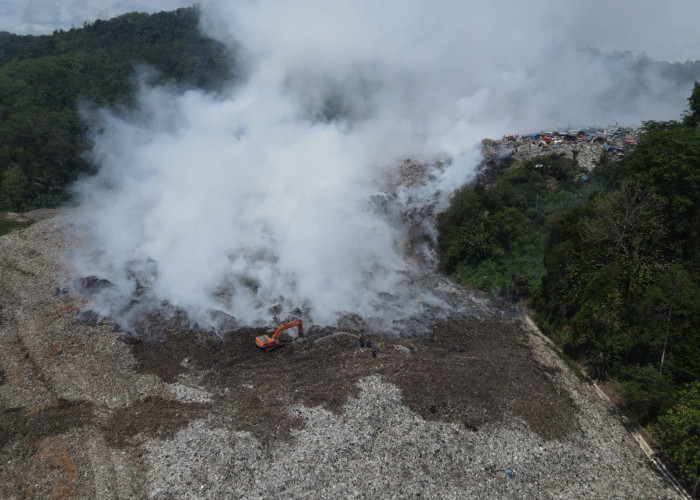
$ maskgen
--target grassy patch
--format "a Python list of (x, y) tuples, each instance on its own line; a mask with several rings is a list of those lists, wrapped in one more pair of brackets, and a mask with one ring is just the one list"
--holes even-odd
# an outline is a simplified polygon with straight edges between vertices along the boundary
[(12, 231), (25, 228), (36, 222), (32, 219), (16, 220), (12, 218), (9, 218), (7, 212), (0, 212), (0, 236), (10, 233)]

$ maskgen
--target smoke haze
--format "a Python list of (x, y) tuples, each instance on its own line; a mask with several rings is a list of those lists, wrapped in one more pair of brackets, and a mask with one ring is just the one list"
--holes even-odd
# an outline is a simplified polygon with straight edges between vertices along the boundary
[[(482, 26), (494, 30), (494, 35), (504, 36), (500, 26), (510, 29), (516, 27), (520, 20), (518, 15), (523, 9), (551, 20), (546, 31), (528, 34), (528, 38), (549, 37), (554, 29), (559, 29), (571, 45), (579, 47), (594, 47), (607, 51), (634, 51), (658, 60), (676, 61), (697, 60), (700, 49), (700, 33), (697, 29), (697, 20), (700, 16), (700, 3), (695, 0), (669, 0), (662, 2), (655, 0), (592, 0), (576, 3), (568, 3), (543, 0), (534, 5), (519, 7), (520, 2), (500, 0), (492, 7), (469, 2), (469, 18), (496, 21)], [(99, 19), (107, 19), (130, 11), (153, 12), (191, 6), (194, 2), (182, 0), (70, 0), (59, 2), (48, 0), (4, 0), (0, 6), (0, 31), (35, 34), (50, 33), (56, 29), (66, 29)], [(454, 6), (434, 5), (434, 10), (449, 14)], [(210, 0), (198, 2), (209, 10)], [(343, 7), (343, 2), (333, 2), (337, 5)], [(413, 6), (407, 5), (409, 11)]]
[[(206, 3), (202, 9), (202, 27), (206, 34), (237, 48), (238, 74), (245, 74), (223, 94), (142, 85), (135, 112), (104, 110), (92, 116), (94, 148), (90, 155), (100, 172), (76, 186), (82, 209), (81, 223), (88, 232), (90, 243), (74, 250), (73, 261), (79, 274), (101, 276), (114, 284), (95, 305), (100, 311), (128, 323), (133, 300), (183, 308), (193, 320), (207, 326), (214, 324), (211, 311), (223, 311), (242, 324), (264, 324), (298, 309), (319, 324), (334, 324), (347, 313), (389, 322), (434, 306), (438, 302), (413, 282), (407, 231), (400, 213), (422, 204), (444, 206), (451, 190), (470, 179), (479, 160), (480, 139), (556, 127), (677, 118), (684, 109), (698, 66), (675, 66), (628, 53), (580, 49), (587, 26), (578, 24), (578, 9), (556, 3), (535, 8), (518, 2), (497, 2), (475, 8), (459, 1), (416, 1), (290, 2), (264, 0)], [(393, 173), (405, 157), (431, 164), (438, 158), (451, 158), (449, 165), (431, 167), (426, 186), (400, 187)]]
[(178, 0), (119, 0), (115, 1), (95, 0), (68, 0), (64, 1), (48, 0), (3, 0), (0, 4), (0, 31), (7, 31), (15, 33), (40, 35), (51, 33), (57, 29), (67, 30), (73, 27), (82, 27), (85, 22), (93, 22), (97, 19), (105, 20), (125, 13), (134, 11), (150, 13), (165, 10), (173, 10), (177, 8), (191, 6), (193, 2)]

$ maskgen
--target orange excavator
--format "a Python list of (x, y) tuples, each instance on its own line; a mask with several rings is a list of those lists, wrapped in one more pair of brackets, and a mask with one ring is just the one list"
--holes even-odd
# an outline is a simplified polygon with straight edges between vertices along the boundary
[(303, 337), (303, 329), (302, 320), (300, 319), (288, 323), (280, 327), (271, 335), (263, 335), (255, 338), (256, 345), (261, 348), (267, 350), (281, 345), (278, 339), (282, 332), (291, 328), (298, 327), (298, 335)]

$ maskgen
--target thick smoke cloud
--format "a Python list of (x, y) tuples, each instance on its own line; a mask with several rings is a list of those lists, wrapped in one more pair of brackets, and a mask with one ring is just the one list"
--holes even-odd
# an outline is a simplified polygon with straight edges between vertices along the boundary
[[(579, 48), (584, 28), (576, 30), (576, 12), (560, 2), (542, 10), (517, 2), (470, 7), (463, 2), (406, 1), (294, 2), (266, 0), (204, 4), (202, 27), (209, 35), (236, 47), (242, 78), (225, 93), (211, 94), (142, 85), (137, 112), (102, 111), (93, 121), (93, 159), (100, 172), (77, 187), (90, 242), (75, 251), (74, 262), (80, 275), (96, 274), (115, 284), (96, 306), (127, 323), (134, 299), (180, 307), (201, 324), (211, 325), (212, 311), (223, 311), (244, 324), (264, 324), (297, 308), (318, 323), (333, 324), (346, 313), (388, 321), (435, 304), (426, 292), (411, 284), (406, 231), (399, 216), (377, 201), (390, 191), (392, 204), (432, 202), (444, 205), (450, 190), (469, 179), (478, 161), (478, 143), (483, 138), (560, 126), (676, 118), (684, 107), (693, 77), (641, 56)], [(453, 158), (447, 169), (434, 168), (430, 185), (411, 194), (392, 185), (391, 169), (407, 157), (427, 162), (446, 157)]]

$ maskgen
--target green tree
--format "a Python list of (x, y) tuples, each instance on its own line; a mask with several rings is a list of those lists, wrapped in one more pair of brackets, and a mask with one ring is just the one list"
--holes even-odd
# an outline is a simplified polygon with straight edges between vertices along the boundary
[(583, 304), (571, 320), (571, 336), (569, 350), (586, 356), (591, 376), (600, 380), (605, 380), (614, 373), (616, 366), (621, 359), (625, 347), (624, 326), (622, 316), (623, 302), (619, 284), (616, 278), (617, 271), (614, 266), (604, 266), (594, 274), (583, 290)]
[(678, 246), (678, 250), (687, 255), (695, 251), (698, 240), (700, 220), (700, 129), (677, 124), (663, 129), (649, 132), (625, 163), (626, 175), (631, 182), (640, 181), (663, 206), (672, 238), (669, 242)]
[(644, 294), (639, 301), (633, 304), (633, 316), (637, 318), (636, 325), (635, 345), (630, 356), (632, 362), (653, 363), (659, 372), (668, 373), (676, 383), (688, 382), (700, 378), (700, 358), (697, 354), (697, 347), (700, 343), (700, 332), (697, 327), (700, 322), (700, 305), (697, 300), (700, 295), (700, 284), (694, 279), (686, 268), (676, 264), (671, 266), (655, 279), (653, 283), (645, 289)]
[(691, 126), (697, 126), (700, 122), (700, 82), (695, 82), (694, 88), (690, 97), (688, 98), (689, 108), (684, 118), (684, 124)]
[(653, 365), (630, 365), (622, 368), (620, 373), (621, 381), (619, 385), (621, 392), (625, 399), (624, 404), (626, 412), (633, 422), (644, 425), (655, 420), (659, 414), (667, 409), (669, 405), (673, 386), (670, 380), (658, 372), (658, 367)]
[(665, 242), (666, 229), (664, 223), (660, 204), (637, 182), (633, 183), (628, 181), (623, 183), (620, 189), (599, 197), (594, 203), (592, 216), (585, 221), (583, 227), (583, 238), (591, 249), (595, 248), (600, 256), (605, 258), (605, 263), (616, 262), (619, 279), (624, 283), (624, 293), (629, 295), (634, 287), (647, 285), (658, 267), (661, 250)]
[(653, 427), (653, 434), (661, 444), (664, 451), (674, 464), (677, 471), (681, 474), (692, 491), (693, 499), (697, 495), (700, 482), (700, 382), (696, 381), (685, 386), (674, 395), (675, 403), (666, 413), (661, 416)]
[(10, 168), (3, 173), (0, 182), (0, 209), (18, 211), (22, 208), (28, 188), (28, 181), (27, 177), (18, 164), (12, 164)]
[(584, 225), (593, 212), (590, 206), (578, 207), (553, 215), (543, 257), (545, 273), (542, 279), (542, 290), (537, 307), (542, 309), (551, 324), (556, 328), (560, 328), (577, 313), (584, 301), (584, 289), (597, 271), (597, 262), (596, 253), (591, 251), (585, 239)]

